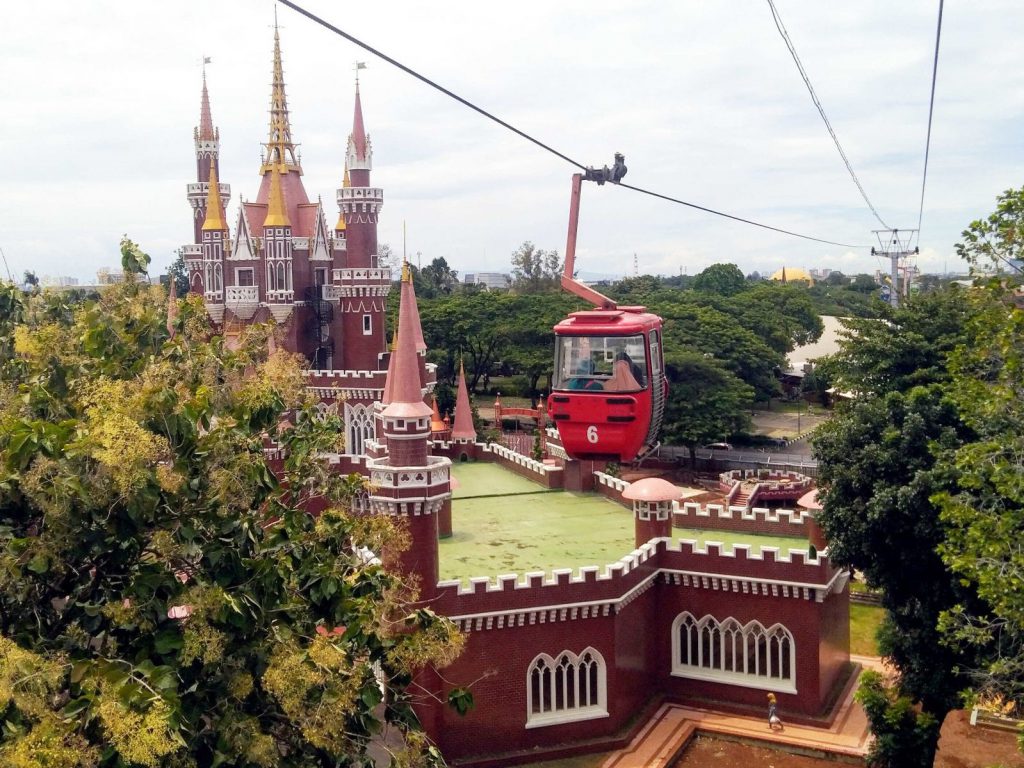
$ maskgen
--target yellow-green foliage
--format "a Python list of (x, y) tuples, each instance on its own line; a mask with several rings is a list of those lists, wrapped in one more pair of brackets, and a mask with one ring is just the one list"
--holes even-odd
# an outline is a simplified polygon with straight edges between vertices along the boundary
[(108, 695), (103, 697), (97, 710), (104, 729), (111, 743), (125, 761), (153, 768), (162, 765), (162, 760), (179, 749), (184, 745), (172, 730), (168, 721), (170, 712), (166, 704), (159, 700), (154, 700), (144, 712), (137, 712), (120, 704), (114, 696)]

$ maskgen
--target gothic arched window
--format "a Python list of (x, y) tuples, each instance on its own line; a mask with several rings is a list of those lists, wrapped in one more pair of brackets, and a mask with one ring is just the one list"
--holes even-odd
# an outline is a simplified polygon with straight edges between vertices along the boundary
[(709, 614), (699, 619), (688, 612), (678, 614), (672, 626), (672, 674), (676, 676), (704, 679), (731, 684), (795, 693), (795, 643), (791, 632), (780, 623), (767, 628), (755, 620), (743, 625), (732, 617), (720, 622)]
[(607, 716), (606, 666), (603, 657), (594, 648), (587, 648), (579, 655), (567, 650), (555, 657), (544, 654), (538, 655), (529, 666), (526, 677), (527, 693), (527, 728), (539, 727)]

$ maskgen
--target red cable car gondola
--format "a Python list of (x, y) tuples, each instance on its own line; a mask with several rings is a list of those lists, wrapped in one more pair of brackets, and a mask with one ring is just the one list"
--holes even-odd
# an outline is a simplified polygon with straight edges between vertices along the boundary
[[(627, 463), (656, 448), (668, 390), (662, 355), (662, 319), (640, 307), (620, 306), (595, 290), (576, 281), (573, 276), (582, 174), (574, 174), (564, 272), (561, 281), (563, 288), (595, 305), (596, 309), (575, 312), (554, 327), (556, 338), (555, 365), (552, 393), (548, 400), (549, 416), (557, 427), (565, 452), (573, 459), (612, 460)], [(621, 155), (616, 155), (615, 169), (587, 170), (586, 179), (602, 184), (606, 181), (617, 183), (626, 172)]]

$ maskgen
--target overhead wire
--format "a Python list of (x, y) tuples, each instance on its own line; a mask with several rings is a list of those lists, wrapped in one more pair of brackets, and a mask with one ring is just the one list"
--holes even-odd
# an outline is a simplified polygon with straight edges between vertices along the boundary
[[(441, 85), (365, 42), (346, 32), (291, 0), (276, 0), (284, 5), (314, 22), (426, 84), (559, 158), (580, 169), (586, 171), (587, 167), (583, 164), (523, 131)], [(618, 186), (718, 216), (779, 233), (803, 239), (842, 247), (865, 248), (870, 247), (862, 244), (854, 245), (846, 244), (802, 234), (776, 227), (655, 192), (619, 182)]]
[(818, 96), (815, 91), (777, 10), (772, 0), (767, 0), (776, 27), (787, 47), (791, 56), (822, 119), (853, 181), (874, 217), (887, 229), (892, 229), (884, 221), (868, 197), (843, 148)]
[(923, 215), (923, 211), (930, 147), (930, 143), (937, 76), (937, 69), (941, 35), (942, 21), (944, 0), (939, 0), (939, 8), (937, 26), (935, 47), (933, 61), (933, 67), (926, 140), (926, 147), (922, 180), (918, 222), (917, 226), (918, 234), (918, 242), (920, 242), (920, 232)]

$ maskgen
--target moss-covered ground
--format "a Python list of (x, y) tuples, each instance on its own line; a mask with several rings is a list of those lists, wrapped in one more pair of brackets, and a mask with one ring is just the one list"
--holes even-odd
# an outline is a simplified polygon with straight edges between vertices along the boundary
[[(440, 579), (468, 579), (475, 576), (495, 577), (501, 574), (522, 574), (538, 571), (548, 573), (557, 568), (602, 567), (619, 559), (634, 549), (634, 531), (632, 511), (598, 494), (580, 494), (548, 490), (497, 465), (486, 463), (461, 463), (452, 468), (459, 485), (453, 500), (453, 536), (439, 541)], [(749, 544), (754, 552), (765, 546), (806, 550), (807, 542), (799, 538), (744, 535), (730, 532), (674, 529), (674, 537), (724, 543), (727, 551), (736, 543)]]

